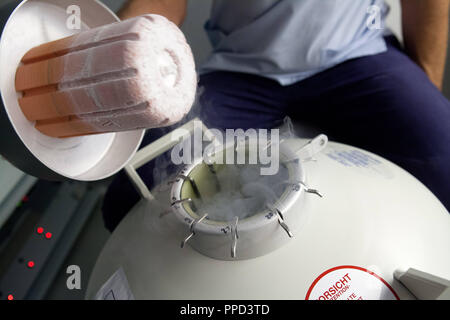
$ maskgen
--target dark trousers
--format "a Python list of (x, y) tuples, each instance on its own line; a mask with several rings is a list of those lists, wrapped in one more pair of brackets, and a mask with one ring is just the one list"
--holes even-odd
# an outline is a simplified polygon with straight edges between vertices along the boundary
[[(286, 116), (318, 128), (323, 133), (327, 134), (331, 140), (356, 146), (383, 156), (410, 172), (429, 188), (450, 212), (450, 103), (429, 80), (426, 75), (401, 49), (395, 38), (391, 37), (386, 39), (389, 49), (383, 53), (350, 60), (293, 85), (282, 86), (275, 81), (254, 75), (228, 72), (215, 72), (201, 76), (200, 82), (203, 92), (200, 98), (201, 118), (208, 127), (221, 129), (234, 128), (272, 128), (281, 124)], [(138, 200), (138, 196), (122, 173), (115, 178), (105, 198), (103, 209), (106, 227), (112, 230)], [(139, 172), (149, 186), (156, 184), (163, 180), (166, 174), (175, 170), (169, 166), (168, 170), (163, 170), (153, 162), (141, 168)], [(158, 138), (170, 128), (149, 130), (143, 145)]]

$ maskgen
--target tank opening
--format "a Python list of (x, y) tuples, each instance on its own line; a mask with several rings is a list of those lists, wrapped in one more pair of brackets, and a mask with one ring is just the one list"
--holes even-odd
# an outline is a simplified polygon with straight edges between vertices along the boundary
[[(183, 208), (196, 219), (207, 213), (206, 221), (213, 222), (233, 222), (237, 216), (241, 220), (258, 214), (267, 211), (267, 204), (274, 205), (289, 187), (286, 183), (289, 179), (289, 168), (281, 162), (277, 173), (273, 175), (262, 175), (261, 170), (265, 165), (248, 163), (248, 149), (246, 144), (246, 161), (242, 164), (227, 164), (225, 151), (218, 152), (215, 157), (222, 157), (222, 164), (216, 163), (208, 164), (203, 161), (188, 173), (188, 178), (184, 180), (181, 190), (181, 199), (191, 198), (193, 203), (184, 203)], [(236, 153), (233, 159), (237, 159)]]

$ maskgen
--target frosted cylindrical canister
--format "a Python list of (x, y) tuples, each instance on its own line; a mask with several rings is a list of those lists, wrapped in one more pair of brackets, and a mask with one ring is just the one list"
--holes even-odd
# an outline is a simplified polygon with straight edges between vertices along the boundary
[(194, 61), (191, 50), (183, 34), (177, 26), (161, 15), (146, 15), (93, 29), (62, 39), (43, 44), (30, 50), (25, 54), (17, 71), (15, 81), (16, 91), (22, 93), (19, 104), (28, 121), (34, 121), (36, 129), (46, 135), (60, 138), (99, 133), (124, 131), (167, 126), (180, 121), (189, 111), (195, 99), (197, 80)]

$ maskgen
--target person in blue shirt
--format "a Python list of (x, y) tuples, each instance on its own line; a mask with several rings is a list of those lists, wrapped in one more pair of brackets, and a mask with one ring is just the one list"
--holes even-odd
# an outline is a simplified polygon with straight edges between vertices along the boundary
[[(441, 93), (448, 40), (449, 0), (400, 0), (402, 8), (403, 45), (383, 26), (389, 9), (383, 0), (213, 0), (210, 18), (204, 27), (213, 47), (212, 55), (200, 66), (201, 118), (209, 127), (224, 129), (273, 128), (279, 126), (286, 116), (318, 128), (333, 140), (360, 147), (381, 155), (406, 169), (424, 183), (450, 211), (450, 103)], [(103, 207), (106, 226), (112, 230), (138, 199), (126, 177), (120, 174), (109, 188)], [(123, 19), (147, 13), (161, 14), (180, 26), (186, 14), (186, 0), (129, 0), (118, 15)], [(156, 163), (149, 163), (139, 172), (148, 184), (158, 183), (155, 179)], [(162, 128), (148, 131), (144, 144), (154, 140), (166, 132)], [(116, 194), (129, 194), (118, 203)]]

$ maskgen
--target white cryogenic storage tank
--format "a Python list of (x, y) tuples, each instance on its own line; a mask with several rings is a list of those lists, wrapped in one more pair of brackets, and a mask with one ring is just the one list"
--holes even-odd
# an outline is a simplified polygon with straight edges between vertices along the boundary
[[(280, 164), (287, 169), (289, 176), (281, 193), (276, 201), (262, 207), (251, 215), (217, 222), (213, 213), (202, 211), (201, 201), (219, 191), (215, 186), (221, 167), (216, 165), (212, 168), (199, 159), (183, 168), (173, 180), (156, 187), (151, 194), (134, 170), (175, 144), (169, 135), (142, 149), (125, 168), (141, 193), (142, 199), (123, 220), (106, 244), (93, 271), (86, 298), (94, 298), (99, 290), (118, 269), (124, 272), (127, 285), (136, 299), (315, 299), (324, 300), (347, 299), (431, 299), (447, 297), (450, 274), (450, 215), (432, 193), (410, 174), (392, 163), (374, 154), (351, 146), (330, 142), (322, 135), (311, 141), (295, 138), (282, 141), (280, 145)], [(193, 127), (191, 122), (183, 128)]]

